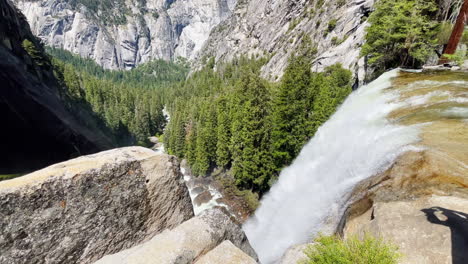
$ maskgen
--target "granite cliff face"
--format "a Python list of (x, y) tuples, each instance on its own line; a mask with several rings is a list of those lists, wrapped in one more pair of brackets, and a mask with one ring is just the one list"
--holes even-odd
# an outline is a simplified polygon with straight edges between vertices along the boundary
[(99, 1), (95, 3), (83, 1), (62, 1), (58, 0), (36, 1), (14, 0), (16, 4), (26, 16), (34, 34), (38, 36), (48, 45), (65, 49), (85, 57), (90, 57), (105, 68), (116, 69), (130, 69), (142, 63), (158, 58), (168, 60), (173, 60), (182, 57), (192, 59), (207, 39), (212, 28), (228, 17), (234, 8), (236, 0), (183, 0), (111, 1)]
[(0, 137), (2, 149), (0, 156), (0, 173), (24, 173), (82, 154), (89, 154), (115, 146), (108, 137), (99, 129), (91, 131), (84, 120), (92, 120), (91, 112), (82, 109), (80, 116), (72, 114), (68, 106), (69, 102), (66, 98), (63, 90), (54, 74), (50, 59), (46, 56), (42, 47), (36, 37), (32, 34), (24, 16), (8, 0), (0, 0), (0, 81), (1, 85), (0, 98), (0, 108), (4, 129), (0, 129)]
[(317, 55), (313, 62), (313, 70), (320, 71), (332, 64), (339, 63), (354, 72), (356, 77), (362, 82), (365, 76), (365, 60), (359, 56), (360, 48), (364, 41), (366, 24), (365, 19), (373, 7), (374, 0), (352, 0), (346, 1), (332, 0), (318, 1), (300, 0), (293, 1), (283, 0), (252, 0), (248, 1), (239, 1), (233, 15), (215, 28), (205, 46), (198, 56), (200, 59), (204, 56), (215, 56), (216, 60), (229, 60), (242, 54), (266, 56), (272, 57), (262, 70), (264, 76), (273, 80), (279, 79), (288, 63), (288, 57), (299, 48), (305, 36), (310, 36), (317, 48)]

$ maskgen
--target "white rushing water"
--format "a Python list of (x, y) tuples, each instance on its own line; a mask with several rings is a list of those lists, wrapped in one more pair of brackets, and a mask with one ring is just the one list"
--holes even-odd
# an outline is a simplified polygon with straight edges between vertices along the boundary
[[(217, 189), (210, 185), (202, 184), (196, 184), (196, 180), (193, 176), (189, 174), (187, 169), (181, 166), (181, 171), (184, 180), (187, 186), (192, 203), (194, 211), (195, 217), (201, 213), (206, 210), (216, 207), (224, 207), (230, 212), (229, 208), (226, 204), (218, 202), (218, 199), (222, 199), (222, 195)], [(203, 192), (206, 191), (210, 193), (211, 197), (209, 200), (199, 204), (196, 201), (197, 196)], [(198, 192), (197, 189), (201, 189)]]
[(397, 76), (398, 69), (383, 74), (380, 78), (352, 93), (334, 115), (320, 128), (316, 134), (304, 148), (291, 166), (283, 170), (278, 181), (263, 199), (259, 208), (251, 219), (244, 224), (244, 229), (252, 245), (258, 254), (261, 262), (265, 264), (277, 261), (289, 246), (310, 241), (317, 232), (326, 230), (326, 228), (334, 229), (337, 223), (329, 219), (336, 219), (344, 210), (347, 196), (356, 183), (388, 168), (400, 154), (410, 149), (416, 149), (410, 145), (418, 141), (420, 126), (399, 126), (388, 121), (386, 117), (392, 110), (415, 102), (398, 102), (399, 93), (387, 89), (391, 84), (391, 79)]

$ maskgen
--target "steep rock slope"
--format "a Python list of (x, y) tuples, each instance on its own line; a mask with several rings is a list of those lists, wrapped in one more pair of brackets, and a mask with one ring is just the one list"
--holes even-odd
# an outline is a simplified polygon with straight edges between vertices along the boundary
[(137, 147), (112, 150), (63, 162), (19, 178), (0, 182), (0, 259), (0, 263), (92, 263), (107, 254), (111, 254), (131, 247), (150, 238), (168, 228), (173, 228), (194, 216), (189, 194), (181, 176), (178, 162), (175, 157), (156, 153), (148, 149)]
[(249, 1), (239, 1), (233, 15), (215, 28), (203, 49), (199, 54), (199, 58), (206, 56), (215, 56), (216, 60), (229, 60), (241, 54), (271, 56), (270, 60), (262, 69), (265, 77), (275, 80), (280, 77), (288, 63), (289, 56), (299, 48), (305, 36), (309, 36), (317, 48), (317, 55), (313, 62), (313, 69), (319, 71), (330, 65), (339, 62), (345, 67), (353, 71), (360, 80), (364, 80), (364, 59), (359, 59), (360, 47), (364, 41), (366, 24), (365, 19), (373, 5), (374, 0), (296, 0), (292, 1), (284, 0), (251, 0)]
[(24, 16), (7, 0), (0, 0), (0, 81), (1, 85), (0, 94), (0, 109), (3, 121), (0, 136), (2, 150), (0, 156), (0, 173), (12, 173), (25, 172), (67, 159), (78, 154), (88, 154), (114, 146), (101, 131), (90, 131), (84, 124), (83, 120), (92, 119), (83, 109), (80, 120), (69, 112), (67, 102), (63, 96), (62, 89), (54, 75), (50, 61), (31, 32)]
[(33, 33), (40, 37), (47, 45), (63, 48), (84, 57), (90, 57), (105, 68), (120, 69), (128, 69), (150, 60), (159, 58), (167, 60), (175, 59), (179, 57), (192, 58), (207, 39), (211, 29), (229, 16), (235, 5), (236, 0), (150, 0), (144, 1), (140, 0), (98, 1), (68, 1), (52, 0), (42, 1), (14, 0), (18, 7), (23, 11), (32, 27)]

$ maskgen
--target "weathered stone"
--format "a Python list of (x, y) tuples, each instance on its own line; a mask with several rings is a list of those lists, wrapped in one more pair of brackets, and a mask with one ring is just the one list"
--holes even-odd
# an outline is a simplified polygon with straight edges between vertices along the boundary
[(148, 264), (152, 263), (165, 264), (176, 264), (192, 263), (196, 258), (213, 249), (225, 240), (230, 240), (237, 247), (252, 258), (257, 259), (256, 255), (239, 225), (232, 220), (223, 210), (218, 208), (205, 211), (198, 216), (191, 219), (171, 230), (167, 230), (144, 243), (116, 254), (105, 256), (94, 264)]
[(90, 263), (107, 254), (111, 254), (133, 246), (168, 228), (172, 228), (189, 219), (194, 215), (188, 191), (183, 182), (177, 159), (173, 156), (159, 155), (148, 149), (137, 147), (130, 147), (103, 152), (57, 164), (22, 177), (0, 183), (0, 263)]
[[(8, 129), (0, 129), (1, 150), (0, 155), (0, 170), (2, 174), (25, 173), (74, 157), (79, 153), (84, 154), (91, 154), (115, 146), (104, 128), (96, 128), (90, 129), (89, 125), (94, 117), (91, 112), (83, 108), (79, 111), (70, 111), (70, 102), (62, 93), (63, 88), (57, 80), (51, 67), (49, 58), (45, 57), (43, 49), (32, 33), (26, 20), (22, 13), (8, 0), (0, 0), (0, 82), (1, 90), (0, 110), (3, 122)], [(33, 57), (22, 47), (25, 40), (35, 47), (36, 52)], [(39, 58), (41, 66), (33, 62)]]
[(224, 242), (200, 258), (195, 264), (217, 264), (221, 263), (226, 264), (256, 264), (257, 262), (251, 257), (235, 246), (229, 241), (224, 241)]
[(468, 263), (468, 213), (468, 200), (460, 198), (447, 196), (432, 196), (410, 201), (402, 201), (383, 203), (376, 203), (365, 213), (349, 221), (345, 229), (345, 235), (358, 234), (362, 235), (366, 232), (370, 232), (377, 236), (381, 236), (390, 242), (396, 244), (403, 255), (401, 264), (439, 264)]
[[(273, 80), (278, 80), (282, 75), (284, 70), (288, 64), (288, 57), (299, 49), (303, 42), (304, 36), (309, 36), (317, 47), (317, 56), (313, 62), (313, 70), (321, 71), (326, 67), (339, 62), (358, 76), (359, 71), (364, 71), (364, 65), (358, 63), (360, 58), (359, 53), (365, 37), (365, 29), (368, 25), (364, 20), (373, 6), (374, 0), (354, 0), (348, 1), (342, 6), (338, 6), (334, 1), (324, 1), (323, 6), (327, 6), (319, 12), (319, 8), (312, 8), (315, 12), (311, 12), (310, 1), (306, 0), (291, 1), (287, 0), (251, 0), (249, 1), (239, 1), (230, 18), (222, 22), (218, 27), (214, 29), (204, 47), (198, 55), (198, 59), (207, 56), (214, 56), (217, 61), (230, 60), (242, 54), (251, 55), (272, 56), (262, 69), (263, 76)], [(335, 18), (337, 22), (336, 27), (328, 33), (328, 22)], [(363, 81), (365, 77), (360, 77), (359, 82)]]
[[(180, 56), (190, 59), (200, 50), (213, 28), (229, 16), (237, 0), (180, 0), (176, 1), (146, 0), (143, 7), (139, 1), (123, 1), (130, 13), (126, 15), (126, 23), (122, 25), (105, 25), (109, 21), (104, 21), (80, 4), (73, 8), (71, 1), (51, 0), (41, 1), (13, 0), (26, 16), (32, 28), (34, 34), (41, 38), (47, 45), (63, 48), (84, 57), (89, 57), (105, 68), (116, 69), (130, 69), (142, 63), (159, 58), (167, 60), (176, 59)], [(112, 12), (120, 12), (117, 10), (106, 10)]]
[(305, 251), (308, 246), (313, 245), (311, 244), (301, 244), (299, 245), (295, 245), (289, 248), (284, 254), (281, 259), (279, 263), (282, 264), (296, 264), (307, 259), (307, 257), (304, 251)]

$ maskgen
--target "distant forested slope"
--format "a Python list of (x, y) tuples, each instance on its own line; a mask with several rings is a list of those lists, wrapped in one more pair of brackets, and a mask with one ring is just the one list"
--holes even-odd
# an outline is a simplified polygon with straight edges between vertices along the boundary
[(162, 133), (166, 121), (162, 113), (163, 105), (163, 100), (162, 96), (164, 88), (185, 79), (189, 70), (187, 66), (161, 60), (153, 61), (142, 65), (135, 69), (128, 71), (117, 71), (105, 70), (90, 59), (85, 59), (59, 49), (47, 48), (48, 53), (52, 55), (56, 77), (60, 80), (71, 98), (71, 105), (75, 112), (79, 112), (84, 107), (89, 106), (102, 122), (98, 126), (104, 125), (111, 130), (114, 138), (120, 145), (148, 145), (147, 137)]

